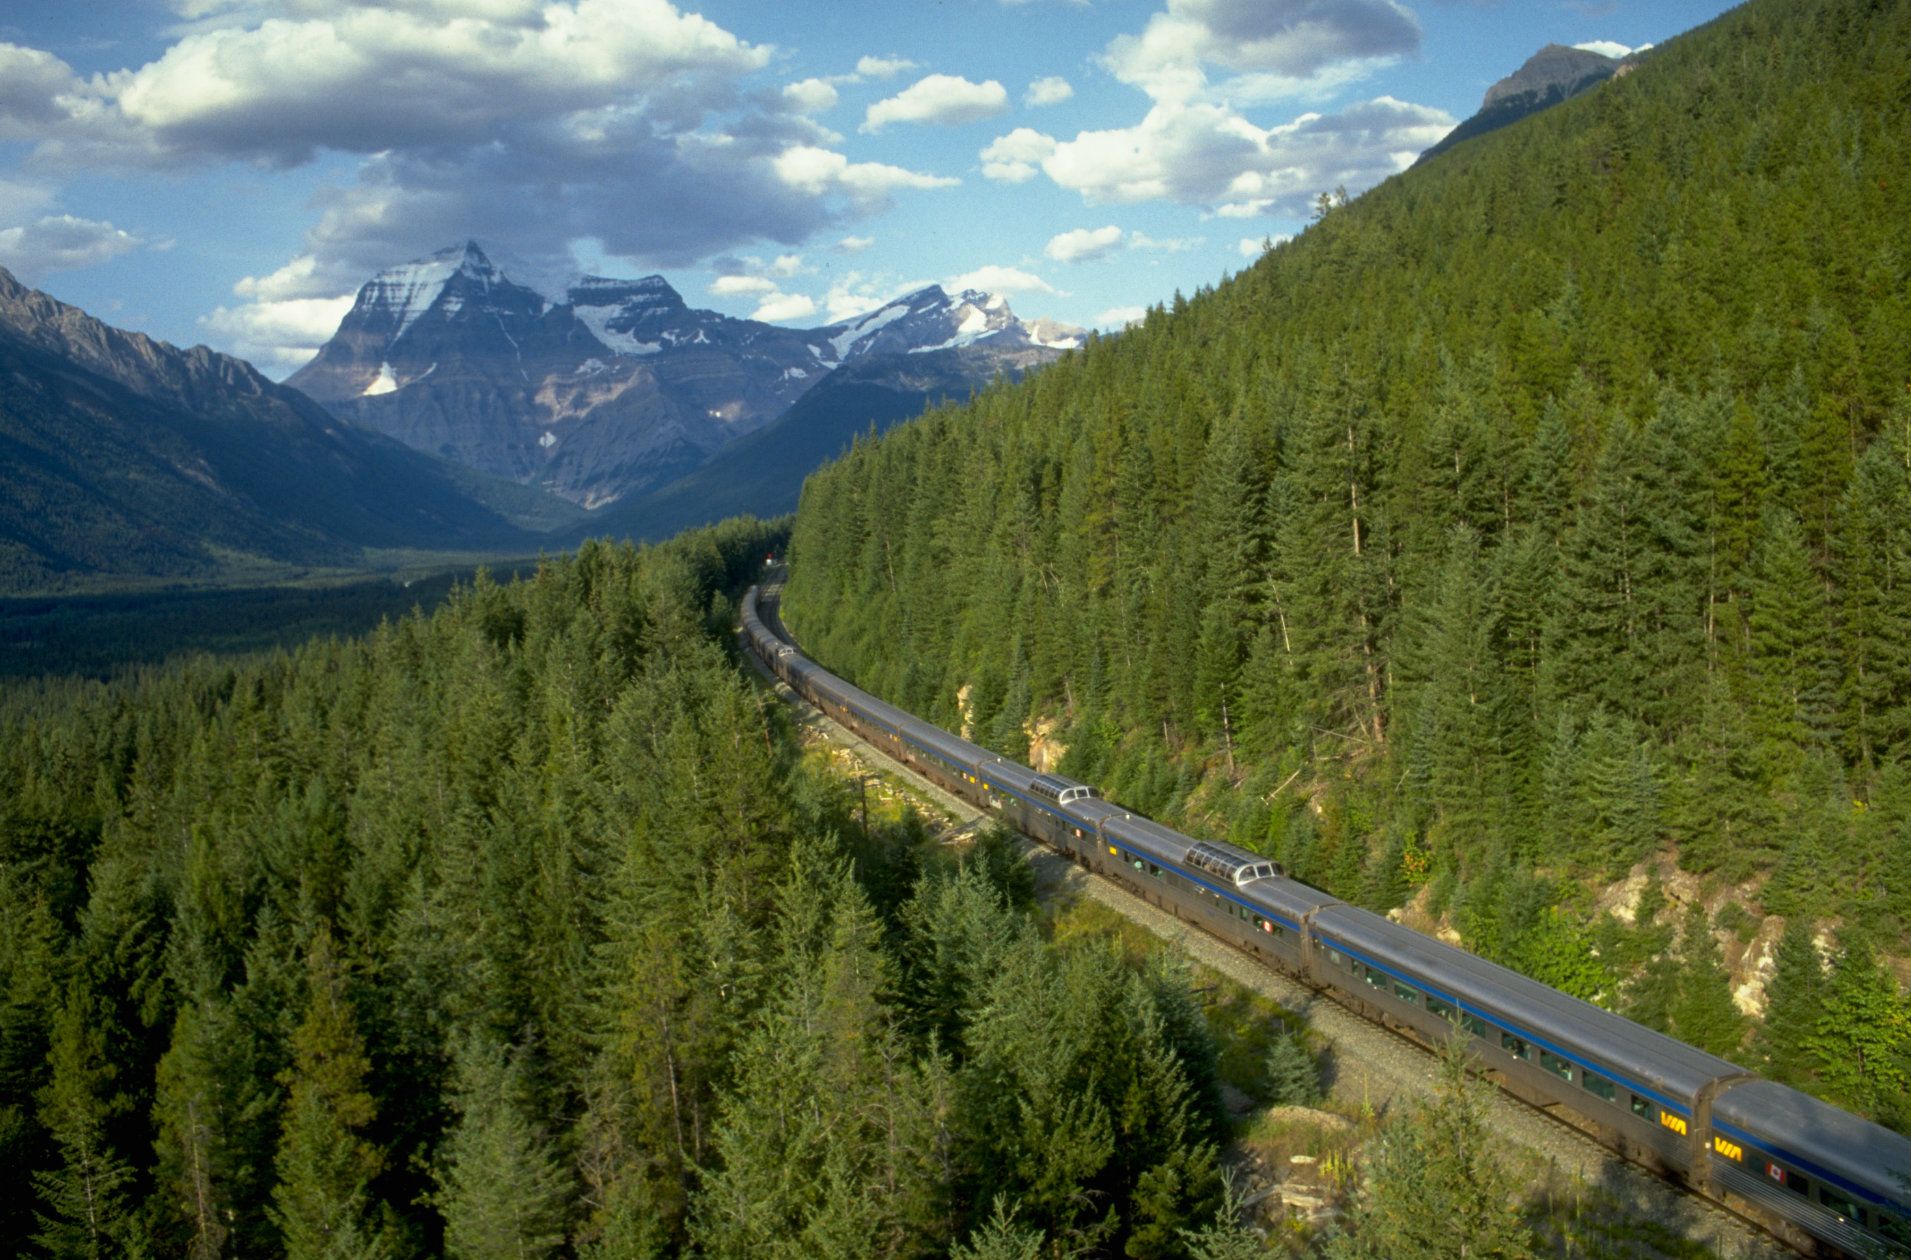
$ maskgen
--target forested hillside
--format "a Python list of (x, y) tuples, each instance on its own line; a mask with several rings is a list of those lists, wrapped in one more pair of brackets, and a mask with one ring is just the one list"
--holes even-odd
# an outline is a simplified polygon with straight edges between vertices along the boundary
[[(1911, 908), (1911, 292), (1911, 4), (1854, 0), (1754, 0), (1581, 97), (1394, 179), (1323, 218), (1238, 276), (1036, 375), (862, 445), (808, 482), (793, 536), (786, 617), (816, 657), (890, 699), (1020, 756), (1036, 732), (1067, 747), (1059, 766), (1130, 804), (1257, 847), (1330, 892), (1456, 928), (1470, 948), (1903, 1126), (1911, 1012), (1879, 955), (1904, 953)], [(1729, 999), (1721, 950), (1773, 942), (1782, 916), (1764, 1026), (1749, 1029)], [(1634, 873), (1620, 916), (1595, 912), (1594, 892)]]
[(872, 819), (843, 784), (804, 768), (774, 703), (749, 687), (726, 652), (736, 592), (776, 537), (746, 522), (641, 551), (595, 545), (507, 587), (479, 578), (434, 614), (387, 623), (368, 637), (238, 660), (201, 658), (114, 682), (17, 684), (0, 703), (0, 1252), (23, 1256), (547, 1257), (941, 1256), (978, 1234), (1001, 1254), (1187, 1254), (1182, 1230), (1206, 1227), (1222, 1197), (1216, 1050), (1185, 974), (1165, 963), (1138, 970), (1097, 941), (1051, 946), (1032, 914), (1029, 869), (1001, 843), (978, 842), (961, 863), (925, 856), (919, 822)]

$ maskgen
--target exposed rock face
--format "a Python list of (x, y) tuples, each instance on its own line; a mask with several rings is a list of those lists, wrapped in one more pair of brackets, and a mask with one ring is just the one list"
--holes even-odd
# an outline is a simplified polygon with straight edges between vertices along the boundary
[(1425, 162), (1467, 139), (1497, 130), (1577, 95), (1630, 67), (1630, 63), (1595, 52), (1550, 43), (1522, 65), (1515, 73), (1493, 84), (1486, 92), (1480, 110), (1423, 153), (1417, 161)]

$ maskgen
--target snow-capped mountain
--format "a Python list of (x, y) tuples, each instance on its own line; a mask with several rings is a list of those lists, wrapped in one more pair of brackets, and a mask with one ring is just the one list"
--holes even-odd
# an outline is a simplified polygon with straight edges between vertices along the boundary
[(850, 321), (811, 330), (791, 329), (690, 307), (661, 275), (632, 280), (585, 277), (555, 301), (506, 277), (473, 241), (373, 276), (320, 354), (287, 381), (344, 417), (431, 453), (550, 490), (592, 509), (673, 480), (738, 438), (770, 423), (839, 365), (888, 355), (957, 349), (998, 370), (1022, 370), (1081, 343), (1079, 330), (1017, 320), (1002, 298), (971, 291), (953, 298), (934, 285)]
[(868, 313), (819, 330), (828, 341), (834, 362), (843, 364), (865, 356), (889, 353), (920, 353), (987, 344), (992, 348), (1007, 351), (1036, 347), (1058, 351), (1081, 347), (1085, 336), (1083, 330), (1045, 320), (1027, 323), (1016, 318), (1004, 297), (970, 289), (953, 297), (933, 284)]

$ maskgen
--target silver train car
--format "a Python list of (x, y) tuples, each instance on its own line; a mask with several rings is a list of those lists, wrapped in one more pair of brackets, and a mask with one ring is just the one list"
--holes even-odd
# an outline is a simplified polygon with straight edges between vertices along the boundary
[(1502, 1088), (1576, 1126), (1617, 1152), (1759, 1223), (1808, 1256), (1911, 1257), (1911, 1140), (1788, 1087), (1284, 876), (1277, 864), (1230, 844), (1191, 838), (1104, 799), (1094, 787), (1020, 765), (909, 715), (830, 674), (778, 636), (759, 616), (754, 586), (741, 603), (742, 632), (750, 649), (799, 694), (927, 778), (1154, 905), (1170, 911), (1379, 1024), (1432, 1047), (1463, 1031), (1484, 1075)]

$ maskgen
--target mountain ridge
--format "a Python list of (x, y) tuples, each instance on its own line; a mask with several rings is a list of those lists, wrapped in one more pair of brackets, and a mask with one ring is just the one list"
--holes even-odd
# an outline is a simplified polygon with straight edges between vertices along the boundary
[(867, 357), (939, 349), (961, 349), (979, 360), (1051, 358), (1080, 343), (1080, 330), (1017, 319), (1005, 299), (971, 290), (955, 296), (929, 285), (855, 318), (801, 330), (692, 307), (661, 274), (627, 280), (589, 275), (569, 285), (559, 301), (510, 280), (473, 239), (422, 258), (381, 271), (361, 287), (352, 307), (315, 358), (286, 380), (335, 413), (413, 447), (522, 484), (536, 484), (592, 510), (655, 489), (690, 471), (731, 443), (777, 419), (829, 372)]
[(490, 483), (343, 422), (297, 391), (272, 382), (247, 363), (200, 346), (184, 349), (109, 324), (27, 286), (0, 268), (0, 475), (7, 492), (0, 507), (0, 588), (22, 590), (115, 576), (213, 578), (236, 567), (362, 565), (367, 549), (520, 550), (535, 544), (529, 526), (563, 523), (519, 488)]

